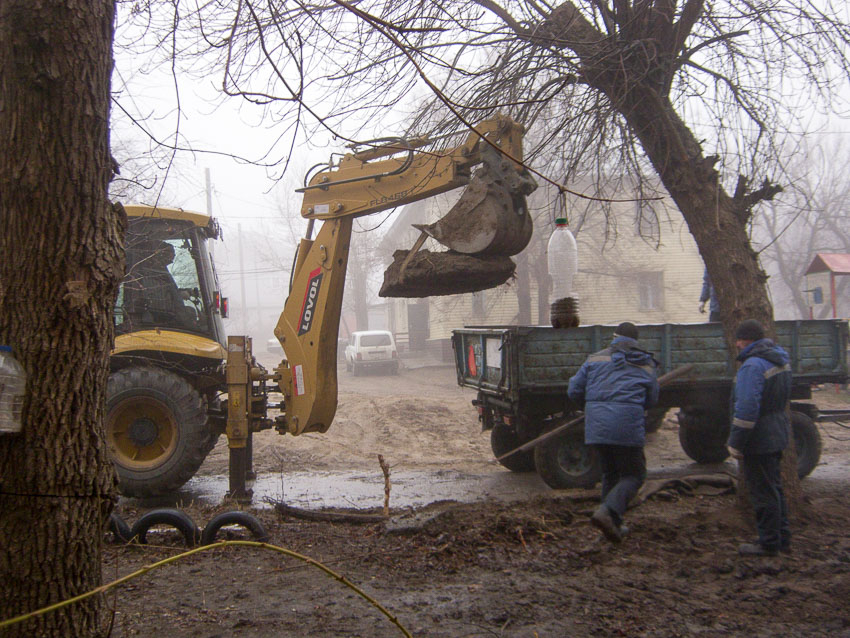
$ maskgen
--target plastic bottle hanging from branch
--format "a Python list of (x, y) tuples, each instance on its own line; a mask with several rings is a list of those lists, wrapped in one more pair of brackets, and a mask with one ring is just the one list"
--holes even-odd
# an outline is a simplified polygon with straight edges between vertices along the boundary
[(547, 250), (548, 256), (548, 268), (552, 283), (552, 302), (550, 306), (550, 320), (553, 327), (558, 328), (567, 328), (579, 326), (578, 299), (573, 289), (575, 276), (578, 270), (578, 253), (576, 240), (570, 229), (565, 213), (555, 219), (555, 227), (550, 237)]

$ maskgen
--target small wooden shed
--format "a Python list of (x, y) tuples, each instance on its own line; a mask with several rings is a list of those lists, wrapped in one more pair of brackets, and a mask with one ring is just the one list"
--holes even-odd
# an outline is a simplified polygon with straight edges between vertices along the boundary
[(813, 260), (806, 271), (807, 289), (811, 296), (810, 313), (814, 316), (816, 307), (829, 304), (831, 308), (833, 318), (839, 318), (839, 296), (836, 286), (836, 277), (844, 275), (850, 275), (850, 254), (834, 253), (818, 253)]

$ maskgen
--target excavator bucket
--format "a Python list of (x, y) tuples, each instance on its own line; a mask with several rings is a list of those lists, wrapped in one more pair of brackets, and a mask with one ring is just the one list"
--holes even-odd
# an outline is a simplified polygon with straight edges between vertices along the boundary
[[(524, 198), (538, 187), (527, 171), (519, 171), (495, 149), (488, 146), (482, 150), (483, 165), (475, 174), (458, 201), (446, 215), (435, 223), (426, 225), (413, 224), (422, 233), (411, 251), (395, 251), (393, 262), (384, 274), (384, 282), (379, 293), (381, 297), (419, 297), (458, 294), (493, 288), (507, 281), (515, 272), (515, 263), (509, 258), (525, 249), (532, 235), (533, 224)], [(419, 251), (428, 236), (450, 249), (448, 252)]]
[(413, 225), (452, 251), (472, 255), (496, 255), (509, 256), (517, 254), (526, 247), (532, 235), (533, 226), (524, 197), (538, 187), (533, 179), (525, 172), (520, 173), (494, 149), (488, 148), (481, 153), (485, 160), (483, 165), (475, 174), (458, 201), (444, 217), (430, 225)]
[(385, 271), (383, 284), (379, 292), (380, 297), (425, 297), (468, 293), (495, 287), (505, 282), (515, 273), (515, 263), (508, 256), (488, 255), (479, 257), (453, 252), (431, 252), (427, 250), (419, 251), (409, 258), (409, 251), (397, 250), (394, 254), (394, 261)]

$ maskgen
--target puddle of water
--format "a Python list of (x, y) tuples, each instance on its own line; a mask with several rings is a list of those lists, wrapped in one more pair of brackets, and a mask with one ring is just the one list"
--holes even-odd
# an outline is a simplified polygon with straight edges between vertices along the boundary
[[(390, 506), (395, 509), (423, 506), (441, 500), (468, 502), (487, 500), (511, 501), (555, 493), (534, 473), (518, 474), (506, 471), (483, 474), (467, 474), (451, 470), (432, 471), (393, 471), (390, 476), (391, 483)], [(269, 502), (284, 502), (289, 505), (308, 509), (339, 508), (367, 509), (384, 507), (384, 476), (361, 471), (339, 472), (293, 472), (282, 475), (260, 475), (250, 486), (253, 490), (252, 507), (267, 508), (272, 506)], [(221, 503), (229, 489), (228, 476), (202, 476), (191, 479), (175, 496), (135, 501), (144, 506), (166, 507), (191, 502), (213, 505)]]
[[(394, 509), (414, 508), (443, 500), (466, 502), (493, 500), (507, 502), (542, 496), (555, 496), (560, 493), (551, 489), (534, 473), (515, 473), (499, 470), (481, 474), (472, 474), (451, 470), (398, 471), (391, 472), (390, 506)], [(360, 471), (341, 471), (337, 472), (293, 472), (285, 474), (261, 475), (251, 485), (254, 494), (252, 506), (258, 508), (271, 508), (273, 502), (284, 502), (289, 505), (309, 509), (336, 508), (366, 509), (383, 507), (384, 483), (382, 474)], [(195, 476), (174, 496), (143, 500), (124, 499), (148, 507), (170, 507), (193, 502), (209, 505), (218, 505), (223, 501), (229, 487), (228, 476)], [(669, 464), (650, 469), (647, 479), (668, 478), (697, 473), (725, 472), (735, 475), (736, 465), (728, 462), (711, 466)], [(849, 480), (850, 462), (846, 458), (825, 456), (808, 481)]]

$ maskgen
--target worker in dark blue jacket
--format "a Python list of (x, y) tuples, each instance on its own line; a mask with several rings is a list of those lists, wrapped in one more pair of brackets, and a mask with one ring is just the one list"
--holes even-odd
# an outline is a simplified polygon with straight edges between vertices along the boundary
[(747, 320), (740, 323), (736, 331), (736, 346), (740, 352), (737, 358), (742, 363), (737, 374), (732, 398), (733, 415), (728, 444), (730, 454), (740, 460), (755, 512), (758, 537), (757, 543), (746, 543), (739, 546), (739, 553), (748, 556), (775, 556), (779, 551), (790, 552), (790, 532), (780, 470), (782, 452), (788, 446), (790, 426), (787, 408), (791, 391), (792, 377), (788, 353), (765, 337), (764, 328), (756, 320)]
[(720, 307), (714, 287), (709, 276), (707, 268), (704, 271), (703, 284), (699, 300), (700, 301), (699, 310), (701, 314), (705, 313), (706, 302), (709, 304), (709, 322), (717, 322), (721, 321), (720, 314)]
[(571, 400), (585, 408), (585, 444), (594, 446), (599, 456), (602, 472), (601, 504), (590, 520), (611, 542), (621, 542), (623, 534), (622, 522), (628, 503), (644, 482), (646, 475), (646, 463), (644, 454), (645, 432), (645, 410), (654, 406), (658, 399), (659, 388), (656, 376), (657, 364), (651, 354), (639, 348), (637, 327), (628, 321), (617, 326), (611, 346), (590, 356), (569, 382), (568, 393)]

